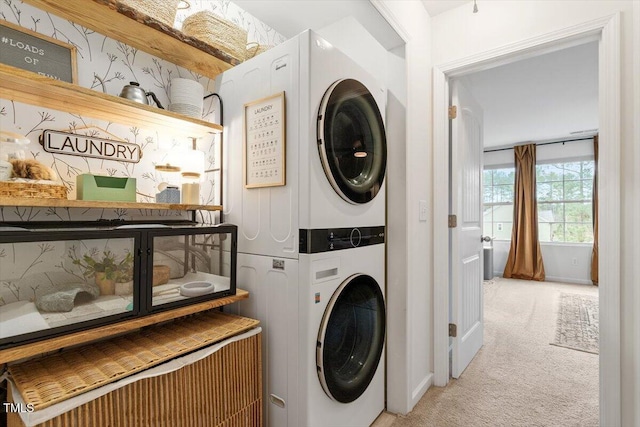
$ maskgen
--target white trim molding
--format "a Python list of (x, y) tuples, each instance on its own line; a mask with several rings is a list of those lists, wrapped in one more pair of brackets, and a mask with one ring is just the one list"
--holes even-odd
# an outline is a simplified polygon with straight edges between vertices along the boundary
[[(386, 380), (386, 410), (394, 413), (405, 414), (409, 413), (415, 404), (414, 399), (415, 391), (410, 390), (411, 378), (411, 353), (410, 344), (411, 328), (409, 304), (411, 288), (408, 284), (412, 283), (408, 266), (407, 256), (409, 249), (409, 236), (405, 234), (394, 237), (389, 232), (387, 246), (387, 255), (386, 282), (389, 287), (389, 274), (392, 274), (391, 269), (400, 268), (404, 270), (404, 285), (392, 293), (387, 288), (386, 297), (387, 309)], [(405, 42), (405, 49), (410, 40), (409, 32), (397, 18), (395, 14), (383, 0), (370, 0), (371, 3)], [(393, 216), (399, 219), (402, 228), (407, 229), (410, 222), (407, 204), (410, 199), (410, 185), (407, 181), (406, 171), (403, 178), (405, 194), (398, 198), (405, 205), (400, 212), (394, 212)], [(388, 256), (390, 245), (398, 244), (398, 249), (405, 256), (403, 260), (393, 259)], [(411, 132), (408, 120), (404, 124), (406, 128), (406, 140), (403, 144), (405, 157), (403, 162), (406, 166), (407, 141)], [(388, 183), (393, 171), (388, 171), (385, 183), (388, 189)], [(387, 203), (388, 205), (392, 196), (388, 196)], [(391, 215), (387, 208), (387, 218)], [(407, 59), (406, 67), (410, 66)], [(397, 250), (394, 255), (398, 254)]]
[(593, 40), (599, 40), (599, 121), (600, 125), (599, 180), (599, 266), (600, 282), (607, 284), (599, 288), (600, 304), (600, 425), (614, 427), (621, 425), (621, 362), (620, 311), (620, 243), (621, 208), (620, 195), (620, 140), (621, 128), (619, 112), (621, 99), (620, 88), (621, 71), (620, 56), (620, 13), (610, 15), (494, 49), (434, 67), (433, 77), (434, 143), (434, 296), (434, 385), (445, 386), (449, 379), (449, 340), (448, 336), (450, 268), (449, 259), (450, 248), (447, 221), (449, 210), (449, 124), (446, 112), (449, 100), (449, 79), (482, 70)]
[(620, 36), (620, 14), (614, 14), (602, 28), (599, 49), (599, 120), (598, 203), (599, 237), (599, 282), (606, 285), (599, 287), (599, 325), (600, 406), (600, 426), (621, 426), (621, 356), (620, 315), (621, 305), (620, 301), (621, 205), (620, 197), (621, 173), (620, 148), (621, 125), (620, 121), (621, 99), (620, 89), (621, 69)]
[[(633, 75), (640, 76), (640, 42), (640, 2), (633, 2), (633, 48), (634, 56)], [(634, 117), (633, 121), (634, 131), (634, 139), (636, 142), (636, 147), (635, 151), (636, 157), (635, 164), (640, 166), (640, 147), (637, 145), (640, 140), (640, 83), (639, 79), (635, 79), (634, 84)], [(635, 350), (636, 372), (640, 371), (640, 314), (636, 309), (635, 316), (635, 340), (636, 346)], [(640, 242), (640, 224), (634, 220), (635, 232), (634, 242)], [(635, 202), (635, 211), (634, 218), (640, 218), (640, 197), (636, 197)], [(636, 286), (634, 290), (635, 294), (635, 299), (634, 307), (640, 307), (640, 289)], [(640, 422), (640, 405), (633, 405), (635, 413), (633, 416), (636, 422)], [(635, 388), (636, 395), (640, 394), (640, 375), (636, 375)], [(635, 186), (636, 190), (640, 189), (640, 171), (635, 170), (636, 178)], [(631, 277), (640, 278), (640, 263), (635, 262), (635, 274)], [(640, 260), (640, 248), (636, 244), (634, 248), (635, 255), (632, 259)]]

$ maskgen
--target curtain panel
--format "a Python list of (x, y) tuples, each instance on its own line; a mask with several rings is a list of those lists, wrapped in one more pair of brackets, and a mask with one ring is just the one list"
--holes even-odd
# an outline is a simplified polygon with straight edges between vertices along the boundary
[(536, 144), (528, 144), (514, 147), (515, 163), (514, 210), (514, 217), (510, 249), (504, 272), (502, 277), (542, 281), (546, 278), (538, 234), (538, 223), (536, 185)]

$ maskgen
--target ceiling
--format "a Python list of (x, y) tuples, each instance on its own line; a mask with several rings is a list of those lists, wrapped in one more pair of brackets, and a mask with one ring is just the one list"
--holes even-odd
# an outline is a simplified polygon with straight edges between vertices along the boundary
[[(274, 0), (233, 0), (234, 3), (274, 29), (288, 39), (307, 29), (318, 30), (348, 17), (353, 17), (363, 25), (382, 46), (389, 50), (405, 44), (403, 40), (380, 14), (370, 1), (364, 0)], [(471, 2), (471, 0), (420, 0), (431, 17), (449, 10)]]
[[(597, 44), (591, 43), (532, 58), (473, 74), (467, 77), (474, 95), (484, 109), (485, 143), (487, 147), (502, 146), (520, 142), (569, 136), (573, 132), (597, 128)], [(286, 37), (290, 38), (307, 29), (319, 30), (349, 17), (355, 18), (387, 51), (405, 43), (368, 0), (233, 0), (236, 4)], [(472, 0), (421, 0), (428, 13), (433, 16), (467, 4), (471, 8)], [(482, 9), (481, 0), (477, 8)]]
[[(431, 17), (433, 17), (439, 14), (458, 7), (466, 3), (471, 3), (471, 0), (422, 0), (423, 5)], [(471, 7), (470, 11), (474, 10)]]
[(522, 142), (539, 141), (576, 136), (579, 132), (598, 128), (598, 46), (596, 41), (516, 62), (466, 76), (464, 80), (476, 100), (483, 107), (484, 117), (484, 135), (485, 147), (500, 147)]
[(317, 30), (337, 22), (347, 17), (351, 16), (361, 23), (382, 46), (390, 50), (405, 43), (369, 1), (363, 0), (300, 0), (296, 1), (288, 0), (234, 0), (234, 3), (271, 27), (287, 38), (290, 38), (307, 29)]

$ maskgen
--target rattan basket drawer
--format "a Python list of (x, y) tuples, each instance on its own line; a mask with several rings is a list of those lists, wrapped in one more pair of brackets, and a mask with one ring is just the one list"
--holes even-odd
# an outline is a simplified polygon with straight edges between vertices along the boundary
[[(164, 375), (141, 379), (113, 390), (37, 426), (172, 425), (261, 425), (262, 413), (261, 332), (233, 341), (201, 360)], [(124, 378), (134, 373), (198, 349), (206, 349), (209, 344), (223, 342), (227, 338), (255, 328), (258, 324), (256, 320), (213, 311), (198, 314), (163, 325), (113, 339), (69, 350), (50, 356), (25, 362), (11, 367), (10, 374), (23, 402), (38, 411), (59, 402)], [(17, 413), (9, 413), (9, 426), (24, 426), (22, 419)], [(240, 422), (232, 422), (236, 417)]]

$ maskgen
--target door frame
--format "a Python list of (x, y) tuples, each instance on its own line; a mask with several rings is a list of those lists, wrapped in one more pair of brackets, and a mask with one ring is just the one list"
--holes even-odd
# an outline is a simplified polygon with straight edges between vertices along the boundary
[(599, 279), (605, 286), (599, 287), (600, 320), (599, 395), (600, 425), (618, 426), (621, 422), (620, 258), (620, 136), (621, 132), (620, 117), (620, 12), (606, 16), (440, 65), (433, 67), (434, 161), (434, 227), (433, 231), (434, 257), (434, 386), (445, 386), (449, 380), (449, 339), (448, 335), (449, 309), (450, 251), (448, 221), (449, 207), (449, 121), (448, 117), (449, 79), (583, 43), (590, 40), (599, 40), (599, 166), (598, 188), (599, 192)]

